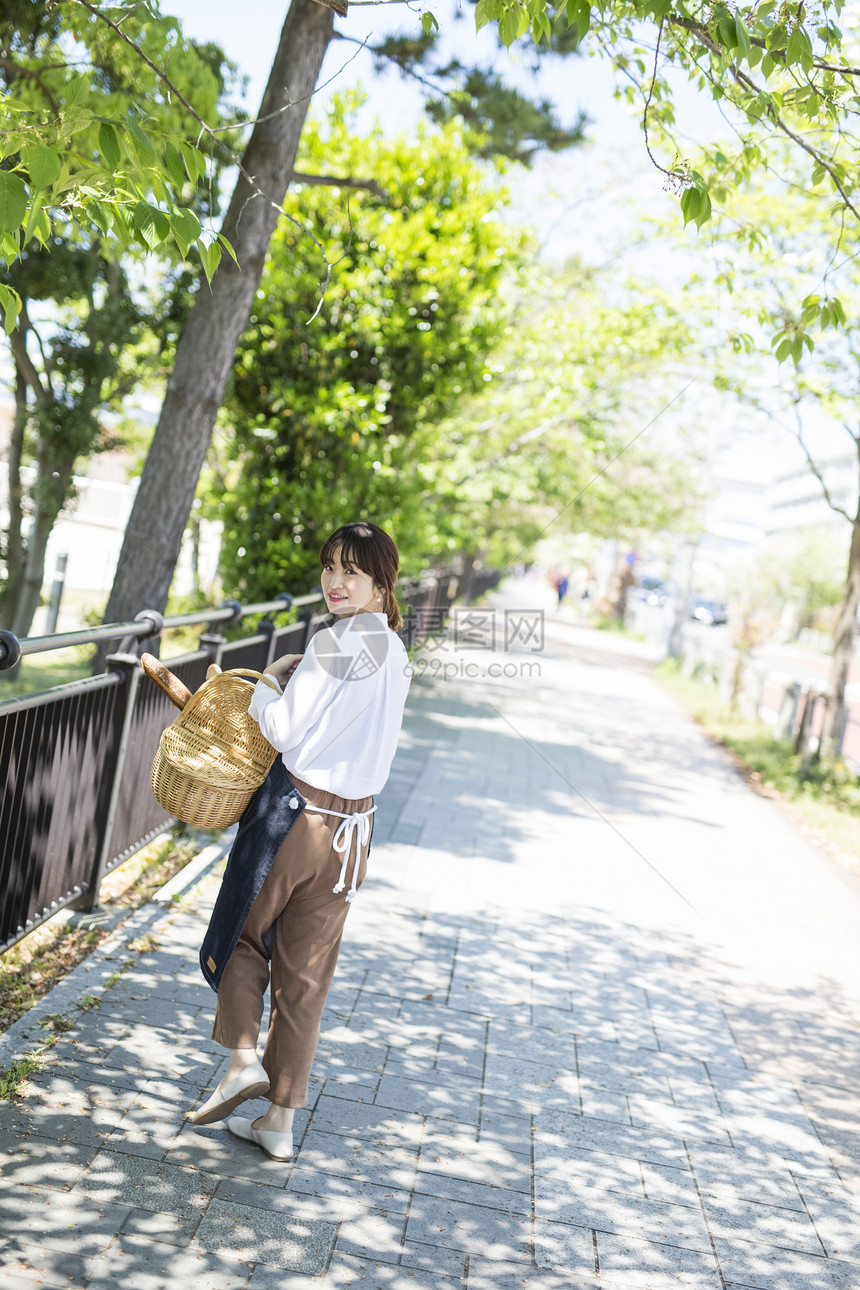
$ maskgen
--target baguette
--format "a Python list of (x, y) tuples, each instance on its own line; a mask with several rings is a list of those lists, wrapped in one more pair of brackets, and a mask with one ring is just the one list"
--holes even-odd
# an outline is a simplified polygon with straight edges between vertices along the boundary
[(144, 671), (151, 680), (159, 686), (177, 708), (182, 709), (191, 697), (191, 693), (188, 689), (159, 659), (148, 653), (142, 653), (141, 662)]

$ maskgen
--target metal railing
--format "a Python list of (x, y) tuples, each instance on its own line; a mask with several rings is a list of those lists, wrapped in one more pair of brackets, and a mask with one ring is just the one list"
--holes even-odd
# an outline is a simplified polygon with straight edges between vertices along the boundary
[[(129, 622), (22, 640), (0, 630), (0, 671), (14, 666), (18, 659), (34, 653), (119, 639), (119, 649), (106, 658), (106, 672), (0, 703), (0, 781), (5, 786), (0, 807), (0, 954), (62, 908), (90, 909), (97, 905), (103, 877), (173, 822), (150, 792), (150, 770), (162, 730), (171, 723), (176, 712), (167, 696), (154, 684), (139, 684), (143, 674), (136, 648), (146, 641), (155, 654), (162, 630), (198, 624), (206, 625), (196, 651), (169, 658), (170, 670), (193, 692), (200, 686), (212, 661), (225, 668), (246, 667), (261, 671), (282, 653), (301, 653), (327, 616), (313, 613), (323, 603), (321, 592), (294, 598), (287, 595), (245, 607), (232, 600), (217, 608), (166, 618), (154, 611), (144, 611)], [(446, 572), (398, 584), (398, 599), (405, 613), (401, 638), (408, 648), (444, 621), (454, 597), (455, 577)], [(251, 635), (228, 642), (220, 632), (221, 624), (260, 617)], [(290, 609), (298, 611), (298, 620), (278, 628), (275, 618)]]

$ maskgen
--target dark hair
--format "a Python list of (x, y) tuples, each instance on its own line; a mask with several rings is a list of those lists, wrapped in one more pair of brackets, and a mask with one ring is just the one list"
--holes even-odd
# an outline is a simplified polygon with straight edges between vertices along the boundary
[(399, 630), (403, 621), (395, 593), (399, 567), (399, 554), (393, 539), (377, 525), (368, 521), (359, 521), (346, 524), (337, 529), (325, 542), (320, 550), (320, 561), (323, 566), (333, 562), (334, 555), (340, 547), (342, 564), (352, 564), (372, 578), (383, 594), (383, 609), (388, 618), (389, 627), (395, 631)]

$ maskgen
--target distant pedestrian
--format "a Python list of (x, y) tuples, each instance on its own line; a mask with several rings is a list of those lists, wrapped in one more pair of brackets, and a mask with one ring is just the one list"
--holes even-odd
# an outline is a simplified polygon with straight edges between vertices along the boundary
[[(349, 904), (364, 880), (372, 830), (374, 798), (387, 781), (396, 746), (412, 671), (404, 645), (396, 633), (403, 620), (394, 594), (400, 557), (393, 539), (375, 524), (363, 522), (343, 525), (321, 547), (321, 584), (327, 607), (337, 621), (314, 635), (305, 654), (279, 657), (265, 672), (278, 683), (278, 691), (259, 681), (248, 711), (280, 755), (243, 815), (200, 955), (202, 971), (219, 996), (212, 1038), (231, 1052), (227, 1072), (210, 1098), (188, 1118), (197, 1125), (226, 1120), (232, 1134), (257, 1144), (274, 1160), (291, 1157), (294, 1110), (305, 1105), (322, 1014), (338, 957)], [(256, 1121), (232, 1114), (244, 1100), (262, 1096), (272, 1104)], [(271, 983), (270, 1023), (262, 1063), (256, 1051), (266, 992)]]
[(558, 600), (558, 607), (560, 608), (568, 590), (569, 584), (569, 579), (567, 575), (561, 575), (556, 582), (556, 588)]

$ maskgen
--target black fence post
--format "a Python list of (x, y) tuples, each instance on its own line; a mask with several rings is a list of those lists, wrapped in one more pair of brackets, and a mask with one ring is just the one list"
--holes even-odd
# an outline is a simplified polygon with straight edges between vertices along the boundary
[[(225, 642), (220, 622), (210, 623), (208, 630), (199, 637), (199, 647), (209, 655), (210, 661), (220, 667), (223, 648)], [(230, 607), (233, 611), (233, 617), (227, 621), (234, 622), (240, 620), (243, 614), (242, 606), (238, 600), (228, 598), (219, 608)]]
[(106, 671), (123, 673), (125, 684), (125, 699), (118, 739), (113, 754), (104, 760), (104, 768), (112, 775), (106, 815), (102, 827), (98, 852), (88, 888), (74, 905), (78, 909), (89, 913), (98, 907), (100, 886), (110, 859), (110, 848), (122, 780), (123, 770), (132, 727), (135, 702), (142, 669), (139, 658), (135, 654), (117, 653), (106, 657)]

